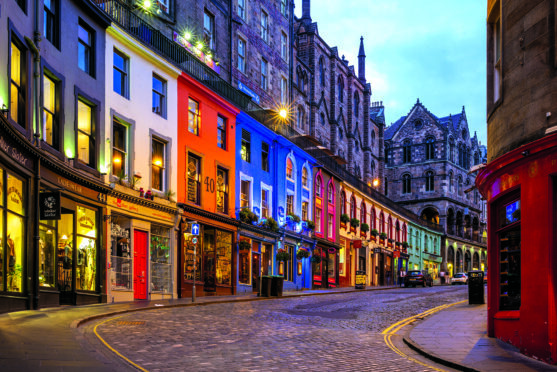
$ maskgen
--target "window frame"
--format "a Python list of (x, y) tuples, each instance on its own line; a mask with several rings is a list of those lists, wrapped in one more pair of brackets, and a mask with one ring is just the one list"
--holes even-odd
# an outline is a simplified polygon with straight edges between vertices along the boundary
[[(114, 164), (114, 152), (116, 151), (123, 154), (122, 169), (124, 174), (128, 175), (129, 178), (131, 168), (129, 156), (129, 128), (121, 119), (116, 116), (112, 116), (112, 134), (111, 138), (112, 152), (111, 160), (112, 158), (112, 164)], [(115, 131), (116, 125), (122, 127), (124, 131), (124, 148), (122, 149), (116, 147), (115, 135)], [(114, 166), (112, 166), (111, 175), (118, 177), (119, 175), (114, 172)]]
[[(43, 32), (44, 38), (50, 42), (55, 48), (60, 49), (60, 0), (50, 0), (51, 7), (47, 9), (46, 2), (43, 2)], [(55, 10), (52, 10), (52, 4), (54, 4)], [(50, 31), (47, 29), (50, 24), (51, 29)]]
[[(164, 192), (169, 189), (170, 180), (169, 179), (171, 173), (170, 170), (170, 164), (168, 160), (170, 159), (170, 139), (165, 138), (155, 133), (151, 132), (150, 139), (151, 144), (150, 165), (151, 163), (150, 185), (153, 190)], [(153, 142), (159, 142), (163, 147), (163, 152), (162, 167), (161, 167), (153, 163)], [(153, 183), (153, 167), (155, 166), (161, 168), (162, 175), (160, 176), (161, 180), (162, 190), (157, 190)]]
[(281, 57), (284, 61), (288, 62), (288, 38), (287, 34), (283, 31), (281, 31)]
[[(153, 71), (152, 78), (152, 112), (157, 115), (167, 120), (167, 97), (166, 99), (167, 91), (167, 80), (162, 78), (162, 77), (154, 72)], [(159, 100), (161, 108), (161, 112), (159, 113), (155, 111), (154, 101), (155, 99), (155, 95), (159, 96)], [(154, 80), (157, 80), (162, 83), (162, 92), (157, 91), (155, 88)]]
[(263, 141), (261, 143), (261, 167), (262, 171), (269, 172), (269, 163), (270, 147), (268, 143)]
[(260, 24), (260, 36), (262, 40), (266, 43), (270, 42), (269, 41), (269, 14), (263, 9), (261, 9)]
[[(212, 50), (216, 50), (216, 37), (215, 16), (205, 8), (204, 10), (203, 25), (203, 38), (205, 46)], [(206, 28), (206, 23), (209, 19), (209, 29)]]
[[(219, 165), (217, 165), (216, 170), (216, 211), (219, 213), (228, 214), (229, 208), (229, 169)], [(219, 175), (220, 171), (224, 176), (224, 190), (219, 190), (219, 181), (218, 183)], [(219, 197), (219, 193), (222, 193), (223, 203), (222, 208), (219, 208), (219, 204), (218, 201)]]
[[(90, 76), (94, 78), (96, 77), (96, 34), (95, 30), (79, 17), (77, 37), (78, 41), (78, 68)], [(79, 66), (79, 57), (80, 59), (79, 46), (81, 44), (88, 48), (89, 52), (88, 58), (89, 72)], [(89, 45), (85, 44), (85, 41), (79, 37), (79, 30), (80, 26), (84, 31), (87, 31), (91, 40)]]
[[(27, 103), (29, 100), (29, 93), (30, 88), (29, 79), (30, 74), (28, 60), (28, 49), (22, 41), (20, 36), (12, 27), (11, 21), (10, 23), (10, 32), (9, 61), (8, 71), (9, 85), (8, 91), (9, 97), (9, 118), (11, 122), (17, 124), (17, 126), (25, 131), (33, 131), (29, 124), (30, 120), (30, 112)], [(15, 83), (12, 78), (13, 59), (12, 56), (12, 44), (15, 45), (20, 53), (19, 68), (19, 84)], [(18, 104), (17, 103), (18, 111), (15, 118), (13, 114), (12, 95), (12, 84), (16, 86), (18, 94), (17, 98)]]
[(404, 174), (402, 177), (402, 194), (411, 194), (411, 176), (408, 174)]
[(90, 157), (92, 157), (92, 163), (87, 164), (80, 160), (78, 151), (75, 151), (74, 156), (74, 167), (80, 168), (95, 173), (98, 177), (99, 173), (97, 170), (99, 150), (99, 138), (100, 134), (98, 129), (100, 118), (99, 110), (100, 106), (100, 102), (92, 99), (76, 87), (75, 92), (75, 149), (77, 149), (78, 143), (78, 136), (80, 131), (78, 128), (78, 123), (79, 117), (78, 113), (79, 101), (87, 105), (91, 108), (91, 128), (92, 134), (88, 136), (90, 140), (89, 145), (93, 140), (93, 150), (90, 149)]
[[(113, 51), (113, 92), (118, 94), (127, 99), (131, 98), (130, 97), (129, 93), (130, 91), (130, 87), (129, 70), (130, 60), (128, 56), (114, 46)], [(121, 81), (122, 85), (121, 92), (116, 91), (116, 80), (114, 76), (115, 71), (116, 72), (120, 73), (123, 78), (123, 82)], [(116, 66), (114, 59), (116, 55), (123, 59), (123, 69)]]
[(238, 59), (238, 63), (237, 68), (241, 73), (246, 74), (246, 60), (247, 48), (247, 44), (246, 40), (239, 36), (238, 37), (237, 51)]
[[(41, 102), (43, 114), (42, 118), (41, 141), (48, 146), (44, 148), (48, 150), (48, 151), (53, 150), (58, 157), (62, 157), (62, 145), (64, 142), (64, 131), (61, 123), (64, 123), (64, 100), (62, 99), (64, 92), (64, 78), (56, 72), (41, 59), (41, 76), (43, 77), (40, 84), (41, 94)], [(44, 81), (45, 77), (49, 78), (55, 85), (55, 111), (53, 114), (53, 121), (56, 121), (57, 129), (57, 147), (50, 144), (45, 140), (44, 99), (44, 90), (45, 92)]]
[(217, 117), (217, 146), (221, 149), (225, 151), (227, 151), (228, 148), (227, 143), (227, 137), (228, 119), (222, 115), (218, 114)]
[[(186, 199), (188, 203), (194, 204), (200, 206), (202, 203), (202, 191), (201, 187), (202, 171), (202, 158), (196, 154), (188, 150), (187, 156), (186, 175), (186, 186), (187, 184), (186, 193)], [(190, 180), (192, 182), (196, 182), (196, 186), (197, 190), (196, 195), (196, 201), (189, 199)], [(196, 160), (196, 177), (190, 177), (189, 170), (190, 158)]]
[(428, 192), (434, 192), (435, 190), (435, 183), (434, 185), (435, 179), (434, 181), (435, 176), (434, 172), (430, 170), (429, 170), (425, 172), (425, 191)]
[(261, 89), (265, 91), (268, 89), (268, 71), (269, 65), (268, 61), (264, 58), (261, 58), (260, 67), (261, 78), (260, 85)]
[[(188, 132), (196, 136), (200, 136), (200, 115), (201, 117), (200, 109), (200, 105), (199, 101), (192, 98), (193, 97), (188, 97)], [(196, 104), (196, 110), (193, 112), (191, 106), (192, 102)], [(190, 126), (190, 122), (193, 115), (194, 126)]]
[(402, 145), (403, 149), (403, 154), (402, 159), (404, 164), (413, 162), (412, 161), (412, 144), (410, 140), (404, 140)]
[[(251, 207), (252, 202), (251, 193), (251, 186), (253, 181), (250, 179), (245, 178), (241, 178), (240, 183), (240, 207), (241, 209), (246, 208), (250, 209)], [(247, 185), (247, 191), (245, 194), (244, 191), (244, 185)], [(248, 204), (244, 206), (244, 202)]]
[(240, 155), (242, 160), (248, 163), (251, 163), (251, 134), (248, 130), (242, 129), (241, 144), (240, 151)]
[(430, 136), (426, 138), (425, 144), (426, 148), (425, 155), (425, 160), (435, 160), (435, 138)]
[(246, 0), (238, 0), (237, 5), (237, 14), (241, 19), (245, 20), (246, 18)]

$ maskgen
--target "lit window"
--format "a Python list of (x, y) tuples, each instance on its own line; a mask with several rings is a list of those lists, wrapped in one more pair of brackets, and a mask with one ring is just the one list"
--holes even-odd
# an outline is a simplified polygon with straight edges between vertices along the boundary
[(249, 196), (250, 194), (250, 181), (244, 180), (242, 180), (241, 183), (240, 205), (241, 208), (249, 208), (250, 204)]
[(193, 134), (197, 136), (199, 136), (199, 128), (200, 124), (199, 111), (199, 103), (196, 101), (190, 98), (189, 101), (189, 106), (188, 127), (188, 131)]
[(152, 111), (158, 115), (162, 117), (166, 117), (166, 81), (154, 74), (153, 73), (152, 82), (153, 86), (152, 91)]
[(243, 73), (246, 73), (245, 55), (246, 51), (246, 43), (243, 39), (239, 38), (238, 39), (238, 70)]
[(206, 10), (204, 12), (204, 44), (210, 49), (214, 50), (215, 48), (215, 35), (214, 16), (211, 14)]
[(241, 152), (241, 159), (249, 163), (251, 162), (251, 136), (250, 132), (246, 131), (247, 130), (242, 129), (242, 133)]
[(113, 54), (113, 90), (124, 97), (129, 98), (129, 81), (128, 77), (129, 63), (129, 59), (123, 54), (119, 50), (114, 49)]
[(304, 167), (302, 170), (302, 186), (305, 188), (309, 188), (308, 181), (308, 173), (307, 168)]
[(59, 137), (60, 133), (58, 111), (60, 97), (58, 91), (60, 85), (44, 73), (43, 78), (43, 135), (42, 140), (55, 149), (59, 149)]
[(85, 72), (93, 76), (93, 63), (94, 59), (93, 40), (93, 33), (84, 25), (80, 23), (78, 26), (78, 67)]
[(270, 217), (269, 210), (269, 191), (266, 189), (262, 188), (261, 197), (261, 217), (265, 219), (269, 217)]
[(113, 124), (112, 143), (113, 147), (112, 160), (112, 174), (121, 178), (127, 173), (127, 129), (125, 125), (119, 120), (117, 118), (113, 118)]
[(328, 236), (329, 238), (333, 238), (334, 236), (334, 216), (333, 214), (329, 214), (328, 217)]
[(303, 221), (307, 221), (308, 219), (308, 207), (309, 203), (307, 201), (303, 201), (305, 202), (302, 202), (302, 219)]
[(190, 153), (188, 155), (187, 178), (188, 187), (187, 194), (187, 200), (198, 205), (202, 204), (201, 203), (201, 174), (200, 167), (201, 159), (198, 157)]
[(83, 163), (92, 167), (94, 167), (96, 157), (95, 154), (95, 133), (92, 116), (93, 112), (92, 107), (81, 100), (78, 100), (77, 146), (78, 148), (78, 160)]
[(217, 167), (216, 196), (217, 212), (224, 213), (228, 213), (228, 171), (220, 167)]
[(223, 117), (219, 115), (218, 114), (217, 121), (217, 143), (218, 147), (224, 150), (226, 150), (226, 144), (227, 138), (226, 134), (227, 120)]
[(287, 158), (286, 165), (286, 175), (287, 179), (293, 179), (293, 164), (291, 159), (289, 158)]
[(287, 194), (286, 206), (287, 204), (286, 213), (288, 215), (293, 215), (294, 213), (294, 195), (289, 194), (288, 196)]
[(166, 189), (165, 184), (165, 166), (166, 162), (165, 160), (166, 144), (158, 139), (152, 138), (152, 175), (151, 180), (152, 188), (156, 190), (163, 191)]
[(11, 65), (10, 78), (11, 82), (10, 93), (10, 117), (21, 126), (26, 127), (26, 94), (25, 90), (26, 84), (26, 61), (24, 49), (13, 41), (11, 43)]

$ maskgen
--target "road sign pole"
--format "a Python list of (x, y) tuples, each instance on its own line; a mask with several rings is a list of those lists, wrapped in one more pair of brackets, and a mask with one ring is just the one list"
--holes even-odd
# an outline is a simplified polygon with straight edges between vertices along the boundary
[(196, 254), (196, 249), (197, 245), (195, 242), (194, 247), (194, 272), (193, 279), (192, 298), (192, 302), (193, 304), (196, 300), (196, 269), (197, 265)]

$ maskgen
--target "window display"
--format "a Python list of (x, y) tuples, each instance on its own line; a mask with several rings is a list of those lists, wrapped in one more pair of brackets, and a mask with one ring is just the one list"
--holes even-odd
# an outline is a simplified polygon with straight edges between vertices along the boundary
[(70, 291), (72, 287), (73, 237), (73, 226), (74, 214), (62, 214), (61, 219), (58, 223), (58, 229), (57, 268), (58, 272), (57, 277), (57, 282), (58, 290), (63, 291)]
[(132, 262), (130, 244), (130, 221), (128, 218), (117, 216), (113, 216), (113, 222), (111, 225), (111, 266), (112, 270), (111, 275), (111, 279), (112, 289), (117, 290), (131, 290), (132, 286)]
[(250, 284), (250, 261), (251, 243), (250, 239), (241, 237), (239, 244), (239, 282), (243, 284)]
[(76, 290), (92, 291), (96, 291), (96, 269), (97, 253), (96, 230), (96, 211), (78, 205), (77, 210), (76, 243), (77, 250), (76, 255)]
[(23, 248), (25, 244), (25, 240), (24, 228), (25, 224), (23, 216), (24, 214), (24, 202), (25, 204), (23, 181), (6, 172), (6, 186), (7, 190), (6, 194), (7, 200), (6, 204), (7, 208), (6, 234), (5, 250), (2, 258), (6, 260), (6, 267), (7, 275), (6, 290), (13, 292), (22, 292), (23, 256)]
[(55, 257), (56, 235), (56, 221), (52, 220), (47, 220), (45, 221), (40, 221), (41, 223), (39, 227), (39, 285), (43, 287), (49, 287), (53, 288), (55, 285)]
[(171, 242), (170, 237), (171, 231), (169, 228), (153, 225), (151, 227), (150, 256), (151, 258), (151, 291), (153, 292), (172, 293), (172, 271), (171, 248)]
[(216, 230), (216, 245), (217, 263), (216, 274), (217, 284), (231, 285), (231, 269), (232, 247), (232, 234), (224, 231)]

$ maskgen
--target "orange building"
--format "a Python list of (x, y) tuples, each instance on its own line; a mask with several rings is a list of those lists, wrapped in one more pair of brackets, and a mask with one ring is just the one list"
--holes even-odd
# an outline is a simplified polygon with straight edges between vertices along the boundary
[(235, 216), (234, 180), (235, 168), (235, 121), (238, 110), (195, 79), (183, 73), (178, 79), (178, 160), (177, 165), (178, 187), (177, 196), (178, 204), (183, 210), (181, 221), (181, 248), (179, 254), (180, 265), (178, 283), (178, 292), (181, 297), (191, 296), (195, 277), (196, 294), (200, 296), (216, 294), (235, 294), (236, 241), (237, 223)]

